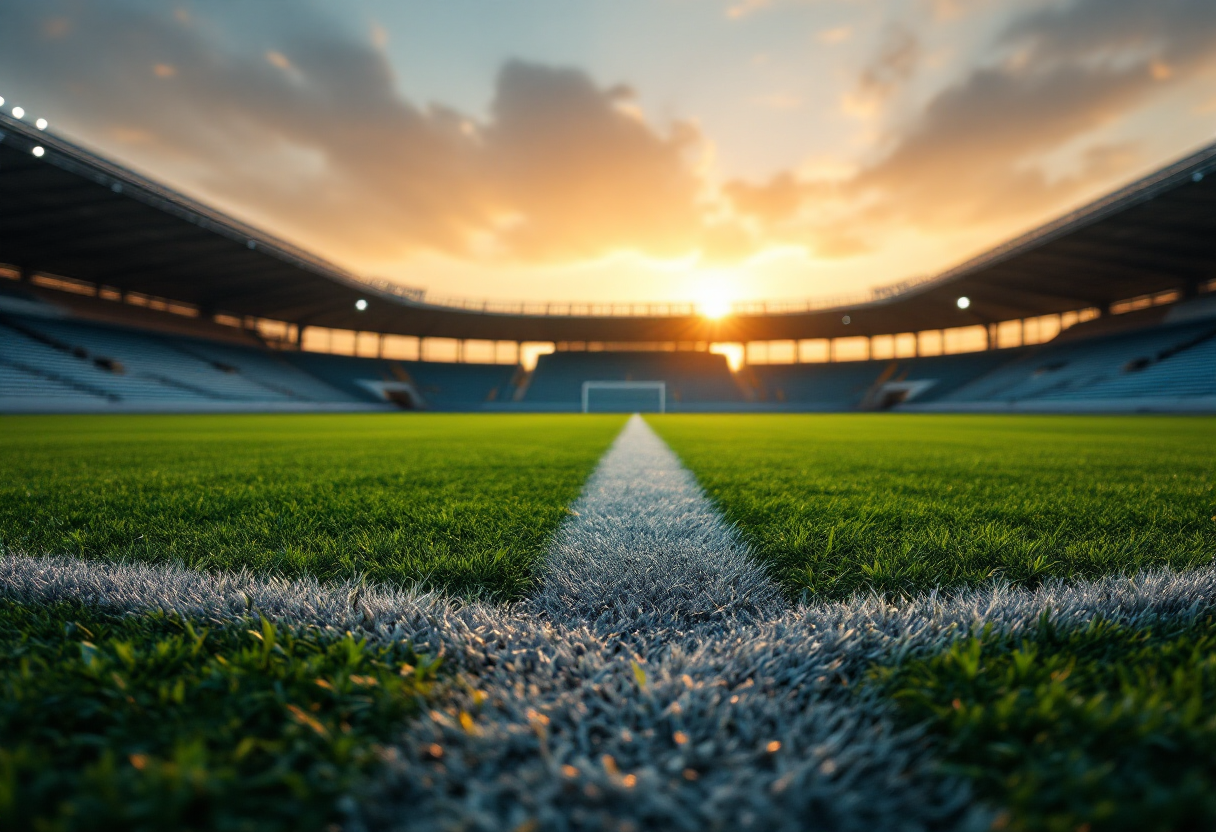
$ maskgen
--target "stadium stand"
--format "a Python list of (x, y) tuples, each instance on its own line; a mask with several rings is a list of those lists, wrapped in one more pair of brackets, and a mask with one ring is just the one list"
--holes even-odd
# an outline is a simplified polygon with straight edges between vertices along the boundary
[[(346, 397), (315, 380), (284, 363), (272, 382), (264, 379), (264, 366), (275, 361), (272, 354), (249, 348), (236, 348), (189, 339), (177, 339), (151, 332), (119, 328), (82, 321), (10, 316), (0, 317), (0, 331), (4, 335), (5, 356), (11, 362), (60, 379), (114, 402), (168, 403), (233, 402), (271, 404), (295, 401), (313, 403), (343, 401)], [(227, 355), (227, 361), (211, 357), (207, 353)], [(4, 391), (10, 396), (20, 391)]]
[(356, 401), (391, 401), (404, 408), (456, 411), (480, 409), (482, 404), (510, 398), (517, 372), (515, 365), (467, 364), (359, 358), (347, 356), (302, 352), (281, 354), (284, 359), (342, 391)]
[(1070, 409), (1133, 409), (1173, 402), (1185, 409), (1216, 400), (1216, 296), (1081, 324), (1043, 345), (953, 355), (834, 363), (752, 365), (732, 374), (723, 355), (704, 352), (559, 352), (541, 356), (531, 375), (514, 365), (405, 361), (279, 350), (240, 341), (240, 334), (220, 340), (76, 318), (42, 299), (18, 298), (10, 291), (0, 305), (0, 409), (9, 411), (426, 409), (444, 411), (497, 410), (578, 410), (583, 381), (665, 381), (669, 410), (788, 410), (792, 411)]
[[(502, 396), (509, 398), (518, 369), (512, 365), (487, 365), (385, 360), (306, 353), (291, 353), (83, 321), (7, 314), (0, 316), (0, 407), (10, 410), (61, 409), (68, 401), (76, 405), (66, 409), (112, 409), (117, 403), (143, 410), (312, 409), (313, 405), (329, 405), (328, 409), (366, 409), (366, 405), (443, 410), (469, 410)], [(31, 400), (48, 399), (48, 407), (36, 408)]]
[(752, 367), (747, 373), (757, 400), (789, 404), (803, 410), (838, 411), (860, 409), (885, 409), (909, 401), (933, 401), (1021, 355), (1022, 350), (998, 350), (986, 352), (941, 356), (820, 364), (760, 365)]
[(1160, 325), (1133, 332), (1054, 341), (940, 398), (940, 403), (1051, 403), (1130, 399), (1186, 398), (1216, 396), (1216, 320), (1211, 321)]
[(667, 395), (671, 409), (679, 409), (680, 404), (707, 403), (726, 404), (744, 401), (744, 393), (732, 375), (725, 356), (706, 352), (663, 352), (641, 351), (603, 352), (563, 351), (540, 356), (521, 402), (580, 406), (583, 381), (664, 381), (667, 386)]

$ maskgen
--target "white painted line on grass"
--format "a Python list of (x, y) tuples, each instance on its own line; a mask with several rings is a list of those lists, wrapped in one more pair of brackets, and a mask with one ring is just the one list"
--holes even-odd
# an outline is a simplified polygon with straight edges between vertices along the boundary
[[(387, 775), (362, 797), (350, 827), (503, 829), (534, 817), (542, 828), (609, 828), (631, 823), (638, 829), (744, 828), (907, 829), (964, 827), (984, 819), (965, 812), (966, 790), (936, 776), (916, 736), (889, 729), (885, 702), (853, 697), (840, 680), (855, 681), (870, 663), (938, 649), (988, 623), (999, 633), (1031, 631), (1045, 614), (1056, 627), (1083, 626), (1098, 618), (1138, 627), (1165, 620), (1192, 621), (1216, 611), (1216, 567), (1182, 573), (1162, 570), (1066, 585), (1058, 581), (1032, 591), (999, 586), (944, 596), (931, 595), (896, 607), (873, 597), (802, 607), (766, 621), (736, 626), (729, 618), (690, 627), (635, 654), (625, 638), (595, 626), (559, 626), (517, 607), (466, 606), (432, 595), (237, 574), (214, 575), (161, 565), (122, 564), (9, 554), (0, 557), (0, 596), (24, 602), (80, 600), (132, 612), (160, 609), (217, 621), (236, 621), (256, 612), (284, 622), (355, 632), (376, 640), (408, 639), (431, 651), (442, 650), (489, 699), (480, 711), (463, 688), (413, 727), (392, 752)], [(460, 709), (476, 714), (471, 735), (457, 720)], [(445, 749), (439, 760), (428, 754), (431, 742)]]
[(574, 624), (604, 619), (627, 629), (634, 623), (668, 630), (687, 623), (717, 618), (772, 617), (784, 608), (779, 589), (752, 560), (745, 545), (726, 524), (687, 469), (639, 415), (634, 415), (601, 461), (552, 543), (545, 568), (544, 587), (531, 604), (554, 620)]

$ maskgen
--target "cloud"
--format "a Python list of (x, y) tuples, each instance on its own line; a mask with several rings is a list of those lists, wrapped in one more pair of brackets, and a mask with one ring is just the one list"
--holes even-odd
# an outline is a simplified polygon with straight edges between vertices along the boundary
[[(439, 105), (421, 106), (400, 95), (388, 60), (364, 32), (345, 32), (327, 19), (297, 10), (290, 25), (269, 27), (263, 37), (249, 21), (242, 38), (233, 38), (212, 21), (185, 20), (147, 5), (53, 2), (17, 5), (0, 34), (0, 74), (20, 80), (26, 100), (57, 101), (65, 111), (55, 122), (83, 126), (120, 153), (138, 136), (140, 166), (176, 172), (174, 177), (256, 219), (271, 218), (292, 237), (351, 259), (386, 260), (429, 250), (460, 256), (536, 261), (590, 258), (627, 248), (660, 255), (687, 253), (700, 243), (702, 183), (694, 169), (702, 140), (693, 127), (678, 122), (662, 130), (644, 120), (628, 88), (599, 86), (582, 71), (509, 61), (500, 70), (488, 119), (480, 120)], [(69, 20), (49, 33), (47, 20)]]
[(868, 116), (876, 113), (911, 79), (918, 67), (922, 54), (919, 38), (904, 25), (894, 25), (887, 30), (876, 54), (862, 71), (856, 87), (845, 99), (845, 110), (851, 113)]
[(1082, 157), (1073, 175), (1052, 178), (1043, 163), (1044, 158), (1071, 143), (1088, 141), (1097, 149), (1099, 132), (1144, 104), (1162, 83), (1185, 79), (1216, 62), (1216, 5), (1202, 0), (1161, 0), (1150, 5), (1129, 0), (1079, 0), (1016, 19), (996, 41), (1012, 59), (977, 68), (935, 96), (895, 140), (891, 152), (858, 175), (853, 188), (878, 190), (892, 197), (887, 210), (919, 225), (984, 221), (988, 218), (1027, 214), (1070, 196), (1112, 173), (1101, 152)]
[(806, 187), (789, 172), (782, 172), (760, 186), (740, 181), (728, 182), (723, 189), (725, 195), (740, 214), (758, 219), (769, 225), (780, 223), (792, 218), (800, 209), (806, 194)]
[(852, 38), (853, 32), (853, 28), (848, 25), (844, 25), (834, 28), (820, 31), (816, 37), (819, 42), (830, 45), (840, 44), (848, 41)]
[[(1123, 173), (1140, 161), (1135, 144), (1104, 139), (1110, 127), (1150, 102), (1159, 89), (1194, 78), (1216, 64), (1216, 5), (1208, 0), (1073, 0), (1015, 18), (993, 41), (989, 62), (973, 67), (931, 97), (909, 120), (888, 127), (882, 153), (847, 179), (831, 182), (780, 175), (763, 185), (732, 183), (725, 191), (737, 210), (759, 224), (762, 239), (818, 239), (822, 255), (833, 249), (848, 252), (848, 228), (866, 227), (871, 238), (900, 227), (938, 233), (1036, 219)], [(861, 100), (884, 101), (897, 94), (915, 69), (919, 48), (913, 34), (894, 28), (857, 82)], [(1059, 154), (1069, 155), (1068, 164), (1059, 165)]]
[[(1216, 4), (1206, 0), (1069, 0), (1021, 14), (993, 37), (983, 62), (966, 69), (916, 108), (890, 106), (909, 90), (923, 59), (922, 38), (906, 25), (889, 27), (852, 87), (855, 101), (875, 115), (913, 112), (897, 122), (871, 124), (884, 135), (872, 158), (831, 179), (782, 171), (760, 182), (731, 181), (716, 189), (704, 166), (710, 143), (689, 123), (656, 124), (643, 114), (631, 89), (600, 83), (579, 69), (507, 60), (498, 71), (489, 110), (477, 116), (405, 96), (383, 49), (389, 34), (376, 26), (356, 30), (300, 4), (288, 19), (250, 3), (183, 14), (152, 0), (47, 0), (11, 5), (0, 33), (0, 75), (23, 103), (52, 102), (52, 122), (88, 136), (102, 148), (325, 254), (356, 263), (402, 261), (424, 252), (491, 262), (548, 263), (586, 260), (625, 250), (669, 258), (699, 251), (716, 262), (744, 259), (775, 246), (801, 246), (821, 257), (853, 257), (892, 230), (940, 233), (1038, 218), (1137, 162), (1135, 144), (1111, 141), (1103, 131), (1148, 102), (1157, 91), (1188, 81), (1216, 63)], [(757, 103), (780, 108), (794, 102), (775, 95)], [(743, 0), (744, 10), (765, 5)]]
[(678, 123), (665, 135), (660, 135), (638, 115), (631, 90), (620, 87), (602, 90), (581, 70), (547, 68), (512, 60), (500, 71), (491, 120), (485, 128), (482, 157), (502, 201), (524, 217), (502, 238), (509, 249), (534, 257), (553, 257), (621, 247), (637, 248), (655, 254), (680, 254), (695, 244), (701, 218), (697, 198), (700, 184), (685, 161), (701, 140), (692, 126)]
[(728, 18), (733, 19), (741, 19), (754, 13), (771, 5), (772, 0), (741, 0), (729, 6), (726, 13)]

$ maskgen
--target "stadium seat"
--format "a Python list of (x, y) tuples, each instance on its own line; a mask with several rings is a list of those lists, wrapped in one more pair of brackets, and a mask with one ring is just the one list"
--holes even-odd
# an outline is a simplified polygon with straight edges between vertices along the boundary
[(664, 381), (667, 386), (667, 400), (673, 408), (682, 403), (727, 403), (744, 401), (744, 395), (731, 373), (725, 357), (719, 354), (704, 352), (669, 352), (624, 351), (620, 352), (557, 352), (541, 356), (521, 401), (533, 403), (581, 405), (583, 381)]

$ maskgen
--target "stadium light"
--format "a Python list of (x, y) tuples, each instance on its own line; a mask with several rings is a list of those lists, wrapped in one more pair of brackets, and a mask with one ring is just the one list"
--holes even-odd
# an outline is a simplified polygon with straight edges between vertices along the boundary
[(1192, 177), (1192, 181), (1197, 183), (1203, 180), (1204, 176), (1204, 172), (1195, 172)]
[(11, 111), (13, 117), (18, 119), (22, 119), (25, 114), (24, 108), (17, 106), (19, 107), (13, 107)]
[(368, 306), (368, 302), (364, 299), (361, 298), (356, 301), (355, 306), (358, 311), (365, 311)]
[(851, 316), (846, 315), (842, 317), (842, 324), (847, 325), (851, 324)]
[(35, 125), (39, 130), (45, 130), (48, 125), (48, 121), (44, 118), (40, 118), (36, 120)]
[(44, 155), (45, 152), (43, 147), (39, 146), (34, 146), (31, 151), (33, 156), (40, 158)]
[(5, 102), (5, 100), (1, 95), (0, 97), (0, 106), (3, 106)]
[(967, 309), (971, 304), (970, 298), (966, 296), (962, 296), (957, 299), (956, 303), (959, 309)]

